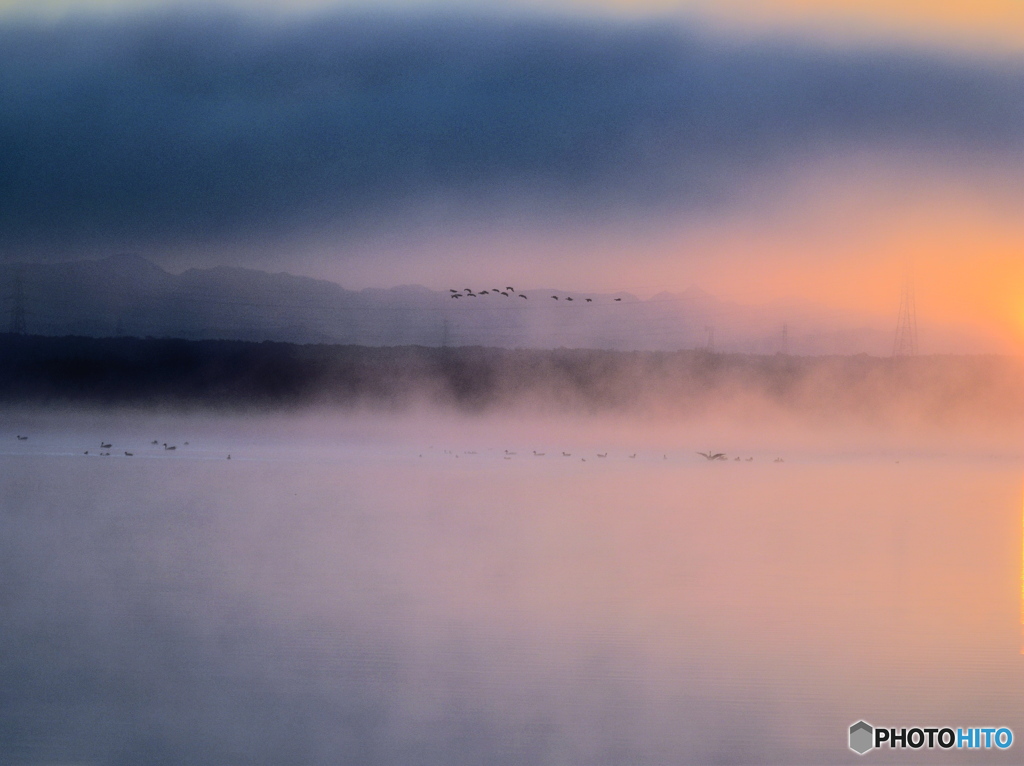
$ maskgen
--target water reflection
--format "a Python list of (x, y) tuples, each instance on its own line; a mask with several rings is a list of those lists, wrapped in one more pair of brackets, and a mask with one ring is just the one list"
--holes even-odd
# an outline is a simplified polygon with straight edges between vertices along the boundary
[[(636, 433), (605, 431), (600, 440), (519, 426), (383, 433), (349, 421), (305, 435), (241, 424), (163, 423), (166, 441), (191, 442), (172, 457), (91, 460), (76, 451), (92, 423), (40, 432), (0, 457), (4, 533), (0, 538), (4, 610), (0, 667), (0, 757), (12, 761), (256, 763), (502, 764), (831, 763), (847, 761), (846, 730), (852, 721), (999, 723), (1024, 733), (1019, 659), (1020, 481), (1019, 463), (974, 456), (836, 455), (790, 449), (778, 464), (775, 451), (746, 447), (754, 462), (704, 461), (706, 433), (638, 444)], [(155, 427), (108, 425), (114, 445), (149, 436)]]

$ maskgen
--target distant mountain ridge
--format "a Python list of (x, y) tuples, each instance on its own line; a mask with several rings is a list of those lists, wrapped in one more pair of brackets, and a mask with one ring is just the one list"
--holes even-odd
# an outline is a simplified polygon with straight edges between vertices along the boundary
[(602, 349), (671, 351), (707, 347), (728, 352), (818, 354), (889, 353), (892, 342), (891, 331), (854, 317), (806, 304), (753, 307), (725, 302), (695, 286), (681, 293), (662, 292), (645, 301), (625, 292), (605, 294), (540, 289), (523, 291), (528, 299), (491, 293), (459, 298), (418, 285), (352, 290), (322, 279), (224, 265), (172, 274), (139, 255), (118, 255), (102, 259), (40, 264), (0, 264), (0, 277), (4, 330), (11, 314), (14, 282), (20, 278), (28, 333), (52, 336), (77, 335), (96, 337), (129, 336), (368, 345), (481, 346), (537, 348), (577, 347)]

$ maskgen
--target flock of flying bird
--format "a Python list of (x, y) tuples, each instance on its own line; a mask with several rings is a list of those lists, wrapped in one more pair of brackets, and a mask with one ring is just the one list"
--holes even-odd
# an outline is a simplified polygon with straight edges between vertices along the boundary
[[(528, 299), (528, 296), (523, 293), (517, 293), (512, 286), (507, 286), (503, 291), (499, 288), (494, 288), (490, 290), (485, 289), (474, 293), (470, 288), (466, 288), (461, 292), (455, 289), (449, 289), (451, 299), (458, 299), (464, 297), (475, 297), (494, 294), (509, 297), (515, 295), (522, 299)], [(565, 296), (563, 299), (570, 302), (574, 300), (572, 296)], [(583, 300), (588, 303), (593, 302), (593, 298), (584, 298)], [(551, 298), (555, 300), (560, 300), (559, 295), (552, 295)], [(612, 299), (616, 302), (621, 302), (622, 297)]]

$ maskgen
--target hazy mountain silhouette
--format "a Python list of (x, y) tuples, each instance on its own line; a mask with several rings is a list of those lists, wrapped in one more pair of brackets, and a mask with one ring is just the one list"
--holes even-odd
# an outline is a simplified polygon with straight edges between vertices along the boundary
[(846, 315), (802, 302), (754, 307), (725, 302), (695, 286), (681, 293), (662, 292), (645, 301), (625, 292), (610, 294), (581, 293), (559, 288), (524, 291), (528, 299), (492, 293), (455, 299), (449, 294), (416, 285), (354, 291), (321, 279), (224, 266), (171, 274), (139, 255), (119, 255), (103, 259), (44, 264), (0, 264), (0, 286), (4, 325), (11, 314), (14, 276), (21, 271), (28, 332), (43, 335), (122, 336), (350, 344), (377, 346), (414, 345), (432, 346), (563, 347), (634, 350), (673, 350), (705, 347), (712, 326), (715, 350), (749, 353), (775, 353), (783, 349), (782, 328), (787, 325), (789, 353), (799, 354), (889, 353), (893, 337), (887, 321)]

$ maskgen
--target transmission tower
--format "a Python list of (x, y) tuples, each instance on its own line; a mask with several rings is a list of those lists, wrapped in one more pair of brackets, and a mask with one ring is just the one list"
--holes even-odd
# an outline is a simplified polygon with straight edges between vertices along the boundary
[(9, 332), (13, 334), (27, 334), (25, 318), (26, 314), (25, 305), (23, 279), (22, 269), (20, 266), (15, 269), (11, 297), (12, 303)]
[(904, 280), (901, 292), (899, 313), (893, 349), (893, 357), (898, 358), (918, 355), (918, 342), (915, 298), (912, 277), (908, 274)]

